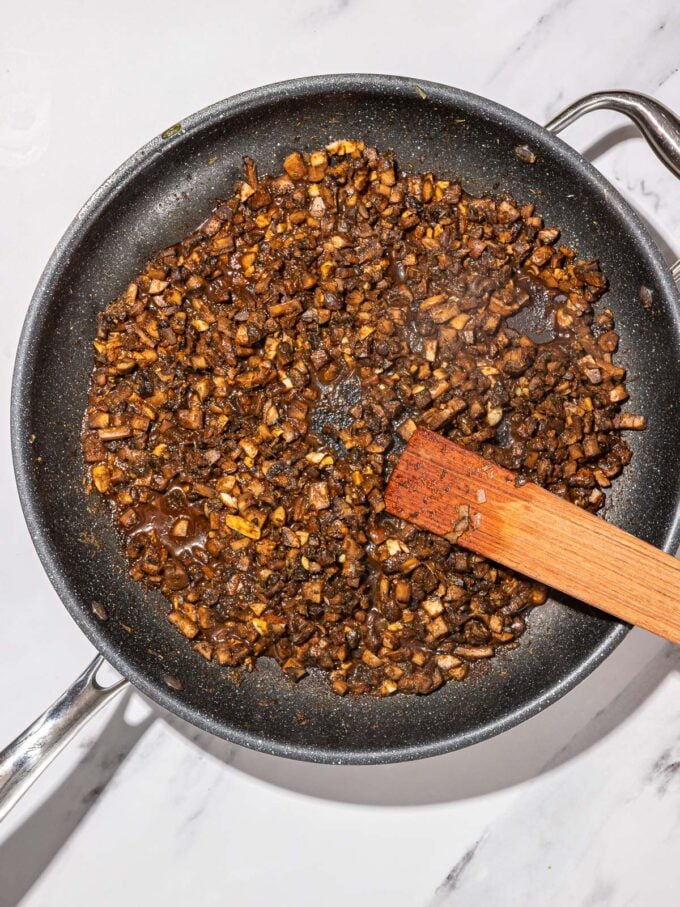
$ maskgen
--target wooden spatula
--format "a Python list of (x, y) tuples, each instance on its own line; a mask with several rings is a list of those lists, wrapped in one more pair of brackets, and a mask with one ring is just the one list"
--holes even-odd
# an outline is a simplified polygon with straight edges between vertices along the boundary
[(418, 429), (409, 441), (394, 470), (386, 490), (386, 510), (421, 527), (617, 617), (651, 631), (675, 643), (680, 643), (680, 561), (580, 508), (531, 483), (516, 485), (516, 475), (426, 429)]

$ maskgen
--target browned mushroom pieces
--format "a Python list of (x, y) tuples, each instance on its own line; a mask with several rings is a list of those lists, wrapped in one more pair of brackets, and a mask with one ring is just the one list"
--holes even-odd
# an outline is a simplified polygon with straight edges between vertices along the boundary
[(307, 174), (307, 167), (302, 156), (299, 152), (293, 152), (285, 159), (283, 165), (284, 169), (290, 178), (295, 181), (302, 180)]
[(101, 441), (112, 441), (127, 438), (133, 433), (130, 427), (126, 425), (121, 425), (102, 429), (99, 429), (98, 435)]
[(85, 462), (88, 464), (96, 463), (105, 459), (106, 452), (103, 444), (96, 434), (89, 433), (84, 435), (83, 440), (83, 451)]
[(504, 372), (511, 376), (518, 376), (524, 373), (531, 363), (533, 356), (533, 352), (528, 349), (519, 347), (515, 347), (504, 353), (501, 359), (501, 365)]
[[(616, 361), (619, 340), (612, 310), (595, 306), (608, 286), (596, 260), (578, 259), (534, 208), (505, 194), (478, 198), (432, 173), (404, 173), (397, 160), (354, 139), (341, 139), (322, 149), (292, 149), (273, 178), (258, 172), (254, 159), (245, 158), (243, 178), (194, 234), (159, 254), (100, 315), (82, 436), (89, 491), (109, 500), (133, 577), (170, 601), (169, 619), (195, 655), (238, 674), (254, 670), (259, 656), (273, 657), (293, 683), (320, 669), (336, 695), (427, 695), (447, 682), (458, 682), (522, 636), (527, 611), (546, 601), (546, 589), (457, 547), (456, 540), (476, 514), (460, 513), (447, 540), (427, 534), (385, 513), (384, 488), (401, 449), (420, 424), (435, 430), (576, 504), (596, 513), (631, 457), (623, 433), (645, 429), (645, 417), (621, 410), (628, 397), (625, 372)], [(544, 325), (531, 339), (521, 324)], [(530, 149), (517, 150), (521, 160), (536, 160)]]
[(644, 430), (647, 426), (647, 418), (641, 415), (637, 415), (627, 412), (625, 412), (614, 418), (614, 426), (622, 430), (632, 430), (639, 431)]
[(613, 331), (607, 331), (599, 337), (597, 342), (599, 347), (605, 352), (613, 353), (617, 350), (619, 341), (618, 335)]
[(177, 423), (182, 427), (186, 429), (193, 430), (200, 428), (203, 420), (203, 412), (197, 407), (190, 409), (185, 409), (177, 411)]
[(262, 329), (256, 323), (249, 321), (238, 325), (236, 329), (235, 336), (236, 342), (245, 347), (252, 347), (259, 343), (263, 335)]
[(520, 145), (515, 147), (514, 151), (516, 156), (521, 162), (529, 164), (534, 164), (537, 159), (536, 155), (528, 145)]
[(198, 625), (187, 616), (178, 611), (172, 611), (168, 616), (168, 620), (175, 625), (180, 632), (189, 639), (192, 639), (196, 637), (199, 631)]
[(546, 245), (553, 245), (559, 238), (560, 234), (560, 230), (556, 228), (548, 228), (539, 230), (537, 239), (542, 243)]
[(251, 651), (249, 644), (244, 640), (237, 637), (233, 637), (215, 646), (214, 653), (215, 660), (221, 665), (231, 667), (235, 667), (242, 664)]
[(111, 483), (111, 472), (108, 466), (102, 464), (93, 467), (91, 472), (93, 483), (98, 491), (104, 494), (109, 490)]
[(268, 306), (268, 311), (269, 315), (275, 318), (281, 318), (286, 316), (297, 315), (302, 311), (302, 306), (299, 300), (295, 299), (292, 299)]
[(283, 662), (282, 666), (283, 672), (290, 678), (295, 681), (297, 681), (304, 677), (307, 672), (305, 668), (298, 659), (292, 657)]
[(327, 482), (316, 482), (311, 485), (309, 491), (309, 498), (311, 506), (316, 510), (323, 510), (329, 507), (331, 502), (329, 489)]
[(177, 561), (174, 560), (169, 562), (163, 571), (163, 579), (169, 590), (176, 591), (186, 588), (189, 583), (189, 577), (184, 567)]

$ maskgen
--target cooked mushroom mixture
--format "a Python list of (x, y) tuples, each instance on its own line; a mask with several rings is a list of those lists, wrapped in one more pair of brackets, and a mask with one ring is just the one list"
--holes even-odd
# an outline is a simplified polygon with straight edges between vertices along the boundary
[(604, 492), (631, 457), (620, 430), (645, 428), (643, 418), (619, 411), (627, 397), (624, 369), (612, 363), (618, 341), (611, 310), (593, 307), (607, 286), (596, 260), (580, 261), (533, 209), (507, 196), (472, 198), (456, 181), (400, 172), (393, 157), (353, 141), (339, 141), (311, 154), (291, 153), (278, 177), (259, 178), (253, 160), (245, 159), (245, 178), (194, 234), (156, 256), (120, 297), (101, 312), (83, 438), (84, 455), (94, 487), (111, 502), (134, 578), (162, 592), (172, 603), (168, 618), (203, 657), (233, 668), (251, 670), (258, 656), (272, 656), (294, 681), (314, 667), (324, 670), (335, 693), (429, 693), (451, 679), (465, 679), (472, 663), (514, 645), (525, 628), (525, 612), (546, 599), (545, 588), (385, 513), (383, 491), (392, 466), (416, 425), (425, 425), (595, 513), (605, 502)]

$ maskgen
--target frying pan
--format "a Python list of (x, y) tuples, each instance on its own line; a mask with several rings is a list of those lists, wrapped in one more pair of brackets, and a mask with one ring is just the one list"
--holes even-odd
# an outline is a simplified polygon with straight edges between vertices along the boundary
[[(507, 189), (519, 200), (534, 202), (548, 224), (560, 225), (564, 241), (585, 257), (598, 257), (612, 285), (605, 302), (614, 309), (622, 343), (618, 360), (628, 368), (632, 410), (647, 416), (650, 428), (631, 437), (634, 458), (608, 500), (608, 518), (628, 531), (672, 553), (678, 545), (680, 496), (678, 392), (680, 385), (680, 301), (670, 271), (634, 211), (587, 161), (553, 134), (588, 110), (605, 107), (626, 112), (640, 127), (658, 156), (680, 176), (680, 121), (654, 100), (628, 92), (601, 93), (576, 103), (545, 128), (491, 101), (445, 86), (399, 77), (333, 74), (263, 87), (218, 103), (186, 119), (147, 144), (114, 173), (83, 207), (55, 250), (33, 296), (20, 341), (15, 366), (11, 418), (14, 467), (25, 518), (42, 563), (65, 607), (101, 654), (55, 704), (0, 756), (0, 811), (7, 810), (83, 722), (128, 681), (160, 705), (206, 731), (239, 744), (281, 756), (329, 763), (382, 763), (431, 756), (471, 744), (505, 730), (548, 706), (583, 678), (625, 637), (629, 627), (574, 603), (551, 601), (533, 613), (519, 648), (499, 658), (464, 684), (449, 684), (428, 697), (341, 698), (331, 693), (321, 676), (311, 676), (294, 686), (266, 659), (238, 687), (223, 676), (223, 670), (194, 652), (164, 618), (166, 602), (131, 580), (106, 506), (84, 495), (80, 438), (97, 312), (119, 294), (152, 254), (189, 233), (230, 190), (241, 170), (243, 154), (255, 157), (262, 172), (278, 172), (285, 154), (295, 148), (313, 149), (340, 137), (356, 137), (396, 153), (401, 168), (460, 178), (472, 194)], [(103, 655), (125, 679), (105, 689), (95, 679)], [(526, 145), (536, 156), (533, 164), (515, 150)]]

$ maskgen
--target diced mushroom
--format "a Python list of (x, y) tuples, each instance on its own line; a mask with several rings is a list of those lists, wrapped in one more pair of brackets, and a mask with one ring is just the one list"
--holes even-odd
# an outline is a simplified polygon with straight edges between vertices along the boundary
[[(462, 505), (446, 537), (440, 539), (386, 513), (384, 491), (394, 463), (418, 426), (437, 431), (517, 474), (594, 513), (632, 456), (622, 433), (646, 428), (646, 418), (620, 410), (628, 395), (613, 311), (598, 304), (608, 285), (597, 261), (579, 259), (535, 209), (504, 193), (476, 196), (432, 173), (403, 172), (404, 164), (356, 139), (339, 139), (323, 149), (288, 150), (279, 175), (264, 176), (249, 157), (233, 192), (192, 235), (157, 254), (99, 317), (83, 433), (83, 454), (90, 474), (85, 490), (106, 496), (123, 539), (131, 576), (171, 601), (170, 620), (199, 656), (231, 670), (237, 682), (262, 656), (273, 657), (293, 682), (320, 668), (336, 695), (423, 695), (467, 676), (473, 663), (515, 644), (526, 628), (525, 612), (546, 602), (546, 588), (458, 547), (462, 535), (484, 529), (488, 507), (484, 488), (472, 489), (479, 512)], [(37, 467), (44, 461), (44, 439), (31, 439)], [(515, 151), (528, 164), (537, 159), (530, 148)]]

